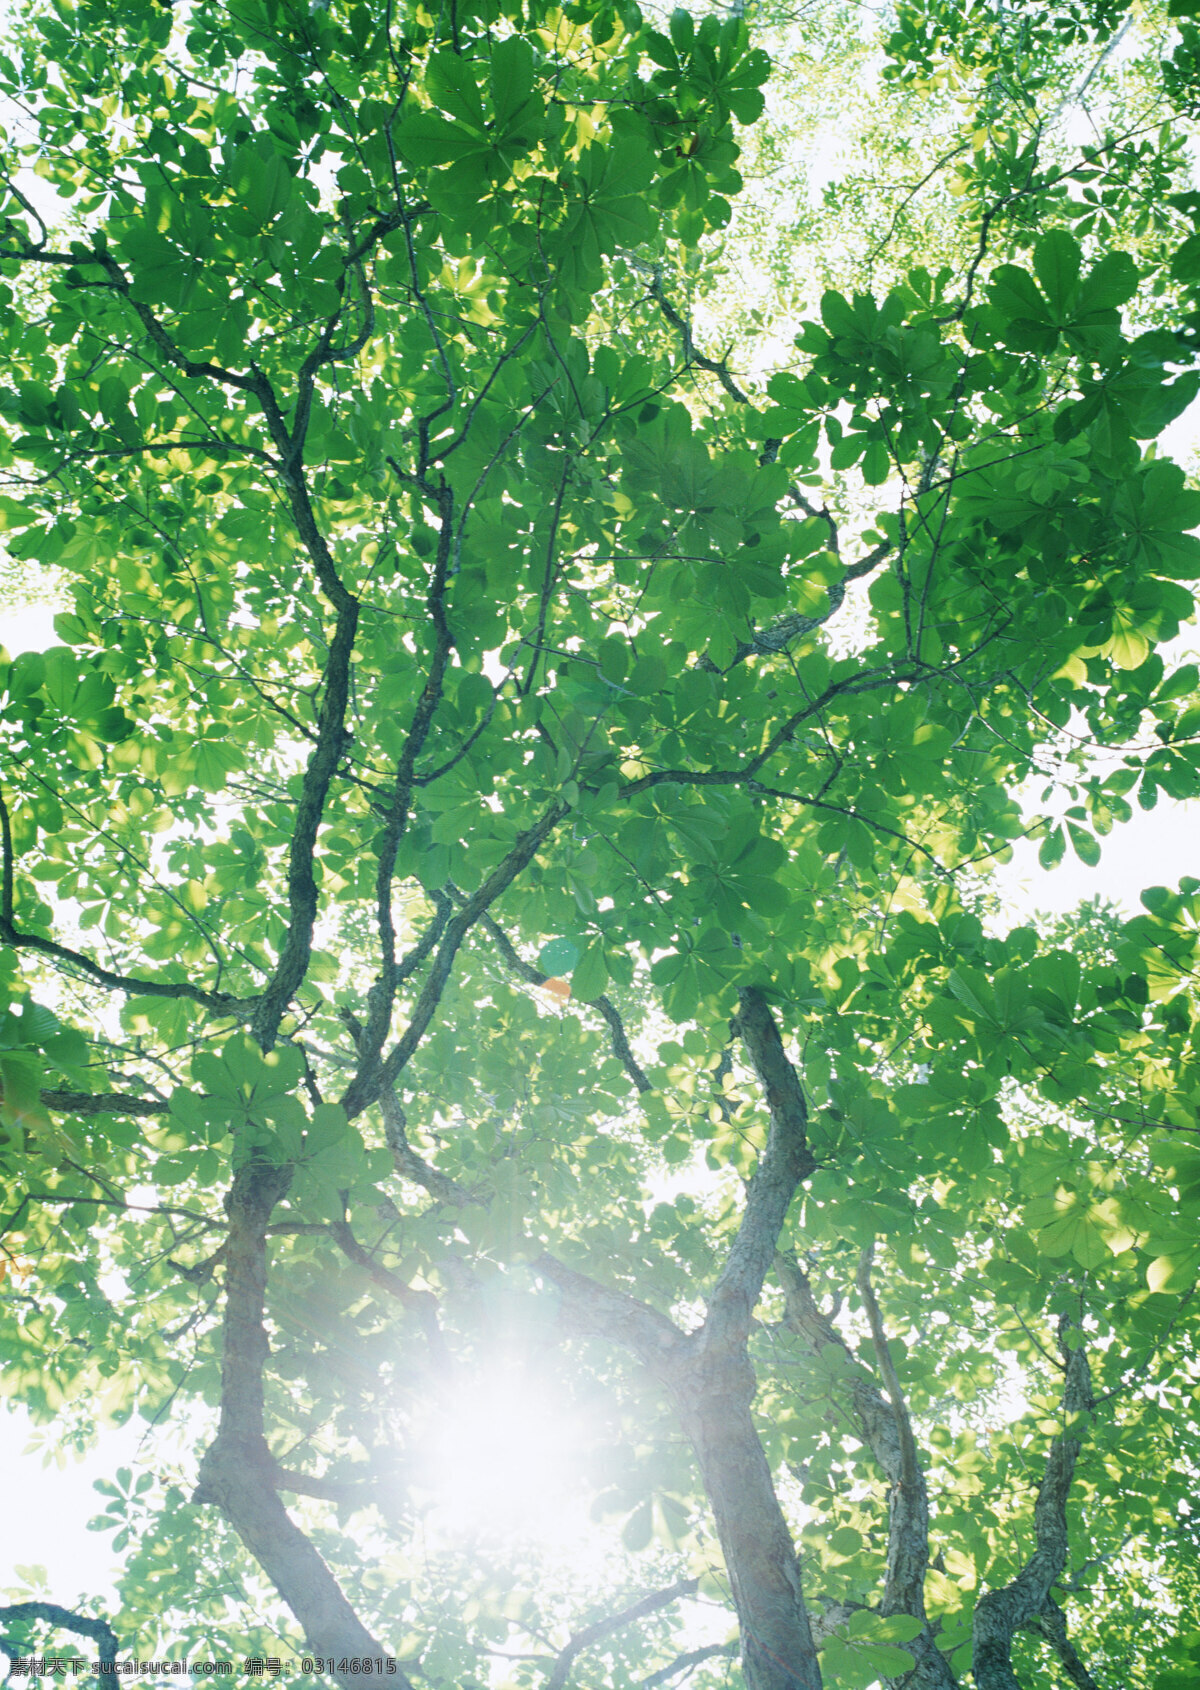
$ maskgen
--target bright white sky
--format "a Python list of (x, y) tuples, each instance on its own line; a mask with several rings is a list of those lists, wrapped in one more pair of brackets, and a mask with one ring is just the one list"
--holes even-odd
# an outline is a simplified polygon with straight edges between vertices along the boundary
[(0, 1545), (0, 1594), (8, 1600), (28, 1600), (31, 1594), (17, 1568), (33, 1581), (29, 1568), (44, 1568), (46, 1582), (37, 1595), (72, 1608), (82, 1596), (97, 1598), (112, 1611), (116, 1609), (114, 1585), (121, 1559), (111, 1554), (112, 1533), (89, 1533), (86, 1523), (103, 1512), (106, 1500), (92, 1489), (95, 1479), (108, 1478), (122, 1465), (134, 1466), (145, 1427), (140, 1421), (106, 1431), (93, 1451), (79, 1463), (69, 1455), (61, 1469), (52, 1457), (44, 1466), (40, 1432), (23, 1409), (16, 1407), (0, 1415), (0, 1471), (4, 1476), (7, 1502), (4, 1533)]

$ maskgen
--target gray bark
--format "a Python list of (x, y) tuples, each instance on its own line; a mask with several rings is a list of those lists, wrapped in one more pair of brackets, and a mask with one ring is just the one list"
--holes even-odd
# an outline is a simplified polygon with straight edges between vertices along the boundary
[(800, 1563), (750, 1411), (757, 1383), (745, 1352), (701, 1358), (671, 1384), (670, 1394), (699, 1462), (729, 1577), (741, 1633), (742, 1665), (748, 1690), (820, 1690), (822, 1681), (803, 1593)]
[(361, 1687), (413, 1690), (402, 1671), (388, 1673), (382, 1662), (389, 1652), (364, 1627), (310, 1539), (294, 1524), (278, 1494), (277, 1484), (285, 1483), (264, 1436), (263, 1372), (269, 1353), (264, 1317), (267, 1264), (267, 1230), (274, 1207), (287, 1190), (291, 1170), (251, 1162), (236, 1172), (227, 1201), (229, 1231), (226, 1251), (221, 1410), (217, 1435), (202, 1460), (193, 1502), (217, 1506), (278, 1590), (302, 1628), (311, 1654), (329, 1660), (378, 1661), (380, 1670), (331, 1673), (344, 1690)]
[(751, 1413), (756, 1383), (747, 1348), (752, 1318), (789, 1206), (799, 1185), (816, 1167), (806, 1138), (807, 1112), (799, 1080), (785, 1053), (776, 1022), (763, 994), (753, 987), (742, 991), (735, 1026), (762, 1084), (770, 1116), (767, 1140), (750, 1183), (743, 1218), (708, 1303), (704, 1325), (686, 1336), (671, 1320), (636, 1299), (606, 1288), (544, 1255), (535, 1266), (559, 1290), (563, 1315), (570, 1331), (603, 1336), (633, 1352), (665, 1387), (696, 1454), (729, 1575), (740, 1628), (743, 1672), (748, 1690), (821, 1690), (822, 1681), (795, 1548)]
[(927, 1487), (902, 1390), (890, 1357), (882, 1322), (869, 1277), (870, 1258), (865, 1256), (857, 1277), (888, 1397), (868, 1378), (844, 1339), (818, 1306), (804, 1271), (794, 1262), (780, 1256), (777, 1267), (786, 1295), (786, 1325), (816, 1350), (831, 1344), (840, 1347), (851, 1363), (851, 1405), (860, 1433), (889, 1482), (889, 1524), (887, 1570), (879, 1611), (884, 1616), (902, 1613), (921, 1620), (923, 1632), (904, 1646), (914, 1655), (916, 1669), (894, 1682), (910, 1690), (955, 1690), (958, 1680), (939, 1650), (925, 1608), (924, 1583), (929, 1561), (929, 1511)]
[(1064, 1613), (1052, 1597), (1048, 1597), (1041, 1612), (1025, 1624), (1024, 1629), (1048, 1642), (1054, 1649), (1065, 1672), (1077, 1690), (1100, 1690), (1100, 1686), (1089, 1670), (1069, 1637)]
[(1060, 1326), (1059, 1340), (1065, 1363), (1065, 1380), (1062, 1403), (1064, 1430), (1053, 1442), (1035, 1504), (1034, 1517), (1036, 1548), (1019, 1574), (1007, 1585), (985, 1594), (976, 1606), (973, 1630), (973, 1671), (979, 1690), (1023, 1690), (1010, 1662), (1014, 1631), (1044, 1614), (1053, 1588), (1065, 1569), (1068, 1551), (1067, 1502), (1082, 1442), (1071, 1427), (1075, 1418), (1092, 1406), (1091, 1379), (1085, 1348), (1068, 1348), (1068, 1334), (1080, 1335), (1078, 1327), (1065, 1321)]

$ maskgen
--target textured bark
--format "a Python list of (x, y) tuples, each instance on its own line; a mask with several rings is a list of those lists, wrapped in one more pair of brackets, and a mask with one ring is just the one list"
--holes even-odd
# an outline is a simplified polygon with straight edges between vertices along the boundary
[(742, 1664), (747, 1690), (820, 1690), (822, 1679), (803, 1593), (799, 1560), (750, 1410), (757, 1386), (747, 1350), (751, 1321), (789, 1207), (798, 1185), (816, 1166), (806, 1140), (807, 1112), (798, 1076), (786, 1056), (775, 1020), (762, 992), (743, 989), (735, 1029), (747, 1049), (766, 1095), (770, 1121), (767, 1141), (750, 1184), (741, 1224), (708, 1303), (704, 1325), (687, 1336), (663, 1314), (627, 1295), (606, 1288), (545, 1255), (534, 1265), (561, 1292), (563, 1316), (570, 1331), (606, 1337), (633, 1352), (665, 1387), (697, 1457), (728, 1571), (741, 1633)]
[(923, 1633), (905, 1645), (916, 1661), (915, 1670), (893, 1681), (909, 1690), (954, 1690), (959, 1682), (939, 1649), (925, 1610), (924, 1582), (929, 1560), (929, 1511), (927, 1487), (903, 1394), (890, 1357), (880, 1314), (871, 1286), (869, 1257), (864, 1257), (858, 1278), (888, 1399), (869, 1379), (837, 1329), (819, 1308), (806, 1275), (795, 1262), (781, 1256), (777, 1264), (786, 1299), (785, 1324), (816, 1350), (833, 1343), (849, 1357), (852, 1410), (860, 1432), (889, 1482), (889, 1524), (887, 1570), (879, 1612), (885, 1616), (904, 1612), (922, 1621)]
[(697, 1456), (728, 1571), (741, 1634), (743, 1672), (748, 1690), (820, 1690), (822, 1680), (803, 1592), (800, 1565), (751, 1412), (757, 1382), (745, 1351), (703, 1356), (671, 1383), (671, 1396)]
[(1054, 1649), (1065, 1672), (1077, 1690), (1101, 1690), (1099, 1685), (1076, 1650), (1068, 1634), (1065, 1615), (1052, 1597), (1048, 1597), (1041, 1612), (1025, 1624), (1024, 1629), (1048, 1642)]
[(737, 1610), (742, 1642), (742, 1661), (748, 1690), (820, 1690), (821, 1678), (802, 1590), (796, 1553), (750, 1411), (756, 1383), (744, 1346), (716, 1348), (706, 1344), (704, 1328), (687, 1336), (664, 1315), (631, 1297), (605, 1287), (545, 1255), (534, 1266), (560, 1292), (563, 1323), (572, 1334), (601, 1336), (631, 1351), (665, 1388), (694, 1447), (717, 1528)]
[(1059, 1336), (1065, 1363), (1065, 1381), (1062, 1404), (1065, 1430), (1053, 1441), (1035, 1505), (1034, 1516), (1036, 1547), (1023, 1569), (1010, 1584), (985, 1594), (976, 1606), (973, 1631), (973, 1671), (979, 1690), (1023, 1690), (1010, 1662), (1013, 1633), (1044, 1613), (1052, 1590), (1065, 1568), (1068, 1550), (1066, 1506), (1082, 1441), (1071, 1430), (1071, 1421), (1092, 1406), (1091, 1379), (1085, 1348), (1068, 1348), (1068, 1335), (1082, 1336), (1077, 1326), (1063, 1322)]
[(765, 1094), (770, 1123), (766, 1142), (750, 1182), (742, 1221), (709, 1301), (703, 1330), (707, 1349), (746, 1344), (753, 1312), (774, 1257), (787, 1211), (802, 1180), (813, 1172), (817, 1164), (807, 1144), (807, 1109), (796, 1070), (786, 1056), (777, 1025), (763, 993), (755, 987), (739, 991), (739, 1010), (733, 1027), (745, 1046)]
[(364, 1627), (311, 1541), (292, 1521), (275, 1488), (281, 1477), (264, 1435), (263, 1369), (270, 1353), (264, 1318), (267, 1265), (267, 1229), (274, 1207), (288, 1189), (290, 1169), (251, 1163), (237, 1171), (228, 1197), (229, 1233), (226, 1251), (221, 1413), (217, 1435), (202, 1461), (193, 1501), (217, 1506), (276, 1587), (302, 1627), (311, 1654), (329, 1660), (379, 1661), (379, 1670), (330, 1673), (344, 1687), (389, 1685), (394, 1690), (411, 1690), (411, 1683), (400, 1670), (389, 1673), (383, 1663), (387, 1652)]

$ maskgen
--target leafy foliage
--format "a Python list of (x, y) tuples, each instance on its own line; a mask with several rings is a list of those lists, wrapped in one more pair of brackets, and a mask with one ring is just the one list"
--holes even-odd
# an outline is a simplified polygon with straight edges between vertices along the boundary
[[(1178, 127), (1157, 148), (1124, 131), (1070, 165), (977, 110), (943, 266), (908, 264), (901, 227), (884, 286), (830, 286), (761, 382), (699, 349), (686, 296), (710, 284), (771, 64), (744, 17), (507, 0), (407, 6), (57, 0), (20, 24), (0, 76), (23, 121), (7, 157), (0, 515), (10, 556), (70, 581), (53, 648), (4, 662), (0, 1054), (6, 1386), (44, 1419), (194, 1416), (204, 1459), (116, 1477), (104, 1513), (130, 1551), (116, 1631), (139, 1645), (379, 1661), (339, 1683), (541, 1686), (743, 1682), (751, 1688), (1045, 1683), (1045, 1671), (1169, 1690), (1200, 1626), (1195, 1571), (1196, 1006), (1200, 881), (1146, 891), (1141, 916), (1004, 930), (985, 880), (1021, 836), (1093, 864), (1114, 824), (1200, 786), (1199, 677), (1161, 654), (1194, 613), (1200, 496), (1151, 443), (1193, 399), (1194, 239), (1183, 241)], [(438, 1525), (421, 1452), (504, 1364), (579, 1424), (578, 1485), (593, 1505), (596, 1565), (553, 1566)], [(991, 102), (1014, 53), (1008, 25), (902, 7), (888, 45), (888, 81), (927, 94), (945, 46)], [(1109, 43), (1115, 14), (1032, 8), (1023, 78)], [(1029, 819), (1020, 798), (1046, 772), (1068, 788), (1065, 814)], [(10, 1610), (14, 1647), (60, 1618)], [(23, 173), (32, 169), (59, 197), (50, 229)], [(695, 1644), (685, 1607), (727, 1616)]]

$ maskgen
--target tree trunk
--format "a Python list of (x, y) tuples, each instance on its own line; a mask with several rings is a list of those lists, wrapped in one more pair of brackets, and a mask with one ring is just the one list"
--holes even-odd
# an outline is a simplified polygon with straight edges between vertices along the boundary
[(748, 1690), (821, 1690), (822, 1679), (802, 1590), (800, 1568), (791, 1534), (777, 1499), (772, 1477), (750, 1410), (757, 1383), (744, 1349), (699, 1356), (672, 1381), (671, 1392), (683, 1425), (696, 1452), (729, 1575), (741, 1633), (743, 1670)]

